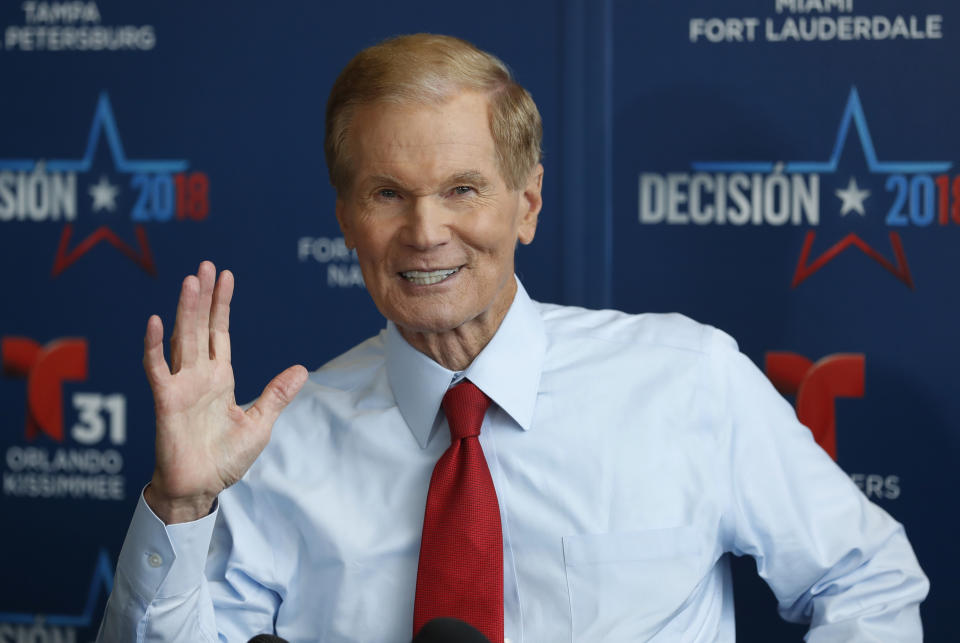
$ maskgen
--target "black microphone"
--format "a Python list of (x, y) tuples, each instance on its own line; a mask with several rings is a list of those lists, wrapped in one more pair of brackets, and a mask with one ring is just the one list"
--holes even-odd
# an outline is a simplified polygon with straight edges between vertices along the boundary
[(412, 643), (492, 643), (485, 635), (467, 623), (458, 619), (442, 617), (433, 619), (426, 623), (413, 639)]
[(269, 634), (258, 634), (249, 640), (248, 643), (288, 643), (287, 640), (275, 635)]

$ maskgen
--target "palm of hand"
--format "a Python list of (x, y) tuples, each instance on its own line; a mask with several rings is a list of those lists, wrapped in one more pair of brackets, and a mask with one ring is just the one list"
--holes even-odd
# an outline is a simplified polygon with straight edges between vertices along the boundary
[(256, 402), (247, 411), (237, 405), (234, 396), (234, 376), (230, 359), (229, 306), (233, 290), (233, 276), (225, 270), (216, 282), (214, 265), (204, 261), (196, 275), (185, 278), (178, 306), (176, 326), (171, 341), (171, 363), (169, 368), (163, 356), (161, 320), (155, 316), (149, 318), (145, 340), (144, 365), (154, 396), (157, 425), (155, 469), (152, 482), (145, 497), (158, 516), (169, 523), (199, 518), (207, 512), (219, 492), (239, 480), (266, 446), (274, 422), (282, 409), (299, 390), (307, 376), (303, 366), (292, 366), (273, 379)]

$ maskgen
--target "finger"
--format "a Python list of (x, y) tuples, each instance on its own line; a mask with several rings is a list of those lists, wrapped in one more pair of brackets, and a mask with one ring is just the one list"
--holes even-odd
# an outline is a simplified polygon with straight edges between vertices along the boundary
[(231, 347), (229, 333), (229, 323), (230, 305), (234, 289), (234, 278), (230, 270), (223, 270), (220, 275), (213, 293), (210, 322), (210, 353), (212, 358), (227, 362), (231, 361)]
[(190, 275), (184, 279), (178, 304), (177, 315), (174, 331), (171, 340), (171, 358), (174, 374), (182, 369), (194, 365), (197, 360), (197, 329), (196, 324), (199, 293), (199, 281), (196, 276)]
[(290, 367), (276, 376), (265, 388), (261, 395), (253, 405), (247, 410), (247, 414), (261, 425), (272, 426), (281, 412), (300, 390), (306, 381), (308, 374), (305, 368), (299, 364)]
[(197, 319), (198, 357), (207, 360), (210, 356), (210, 348), (208, 339), (210, 335), (209, 321), (212, 298), (216, 276), (216, 269), (213, 263), (209, 261), (203, 261), (199, 267), (197, 275), (199, 283), (198, 315)]
[(148, 320), (144, 343), (144, 368), (149, 382), (152, 388), (161, 383), (170, 376), (170, 371), (163, 353), (163, 330), (162, 321), (157, 315), (153, 315)]

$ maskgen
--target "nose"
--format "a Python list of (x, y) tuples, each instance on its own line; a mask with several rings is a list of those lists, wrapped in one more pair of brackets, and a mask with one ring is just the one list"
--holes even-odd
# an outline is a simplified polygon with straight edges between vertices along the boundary
[(404, 243), (418, 250), (427, 250), (443, 245), (450, 240), (449, 213), (431, 196), (422, 196), (413, 199), (406, 216), (406, 220), (404, 228)]

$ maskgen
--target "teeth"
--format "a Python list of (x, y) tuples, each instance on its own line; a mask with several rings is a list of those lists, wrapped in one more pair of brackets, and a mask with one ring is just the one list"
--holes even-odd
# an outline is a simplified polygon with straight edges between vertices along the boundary
[(442, 281), (453, 274), (458, 272), (459, 268), (429, 271), (412, 271), (402, 272), (401, 275), (410, 282), (419, 285), (431, 285)]

